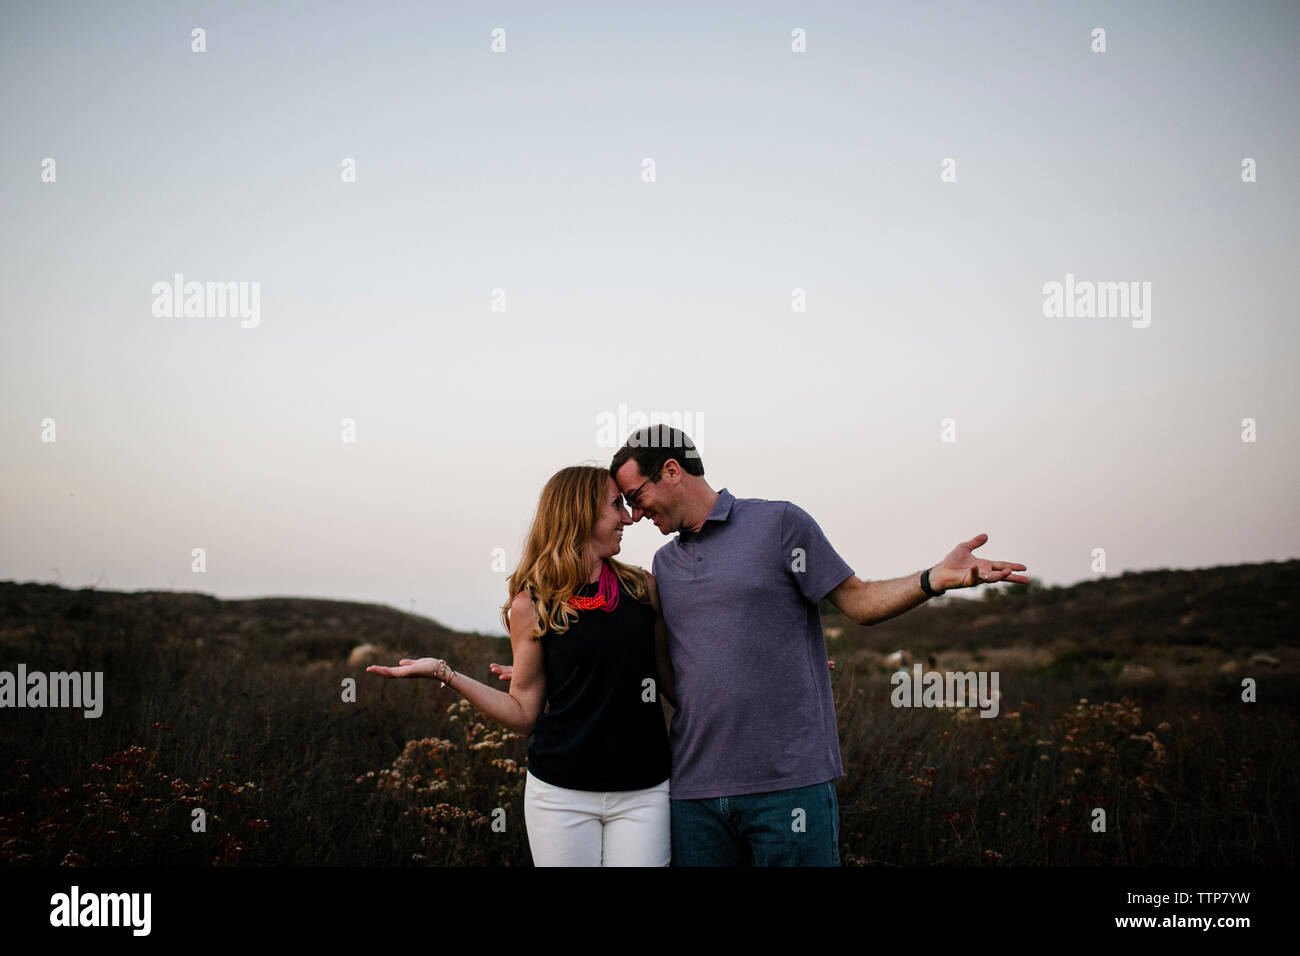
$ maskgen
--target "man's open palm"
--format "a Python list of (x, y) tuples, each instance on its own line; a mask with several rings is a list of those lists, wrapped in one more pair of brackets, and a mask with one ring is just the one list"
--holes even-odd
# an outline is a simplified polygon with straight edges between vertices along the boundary
[(1003, 581), (1025, 584), (1031, 583), (1029, 578), (1013, 572), (1026, 570), (1026, 565), (1004, 561), (996, 561), (978, 558), (972, 554), (973, 550), (987, 543), (988, 535), (983, 533), (956, 546), (931, 572), (931, 585), (939, 589), (964, 588)]

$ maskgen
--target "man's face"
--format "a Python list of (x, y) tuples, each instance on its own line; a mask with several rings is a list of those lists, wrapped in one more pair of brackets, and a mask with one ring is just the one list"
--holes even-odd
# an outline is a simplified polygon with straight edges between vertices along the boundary
[(629, 506), (633, 522), (639, 521), (643, 515), (651, 519), (662, 534), (667, 535), (680, 530), (680, 521), (675, 519), (676, 504), (671, 482), (666, 481), (662, 469), (657, 481), (647, 482), (647, 476), (642, 474), (636, 461), (630, 459), (621, 466), (614, 477), (619, 490), (625, 497), (630, 493), (637, 493), (636, 507)]

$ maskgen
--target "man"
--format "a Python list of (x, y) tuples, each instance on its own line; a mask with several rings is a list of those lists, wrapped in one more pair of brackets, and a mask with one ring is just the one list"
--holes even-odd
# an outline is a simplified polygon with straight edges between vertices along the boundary
[(703, 462), (689, 437), (679, 430), (657, 425), (634, 432), (615, 456), (609, 469), (635, 521), (647, 516), (664, 535), (678, 535), (654, 555), (653, 566), (669, 641), (677, 704), (670, 727), (672, 862), (684, 866), (789, 865), (839, 865), (836, 780), (843, 772), (818, 602), (826, 596), (854, 623), (869, 625), (901, 614), (943, 590), (1006, 580), (1028, 584), (1023, 564), (977, 559), (970, 553), (988, 539), (985, 534), (959, 545), (930, 570), (887, 581), (865, 582), (856, 577), (808, 514), (790, 502), (735, 498), (726, 488), (715, 492), (704, 479)]

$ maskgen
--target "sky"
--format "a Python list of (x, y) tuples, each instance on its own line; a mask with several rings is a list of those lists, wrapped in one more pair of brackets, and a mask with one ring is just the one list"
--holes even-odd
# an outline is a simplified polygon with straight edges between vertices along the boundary
[[(0, 20), (0, 578), (119, 590), (174, 589), (234, 598), (287, 594), (386, 603), (462, 629), (504, 634), (498, 610), (545, 480), (566, 465), (610, 462), (609, 430), (642, 415), (677, 415), (698, 446), (710, 485), (741, 497), (793, 501), (809, 513), (860, 578), (915, 574), (981, 531), (990, 537), (976, 555), (1027, 564), (1026, 574), (1059, 585), (1135, 571), (1286, 560), (1300, 555), (1300, 397), (1295, 280), (1300, 251), (1300, 6), (1293, 3), (115, 3), (5, 2)], [(666, 538), (646, 520), (627, 530), (620, 559), (646, 567)], [(189, 313), (165, 288), (199, 282)], [(1066, 315), (1050, 307), (1051, 282), (1070, 291)], [(246, 298), (222, 303), (225, 282)]]

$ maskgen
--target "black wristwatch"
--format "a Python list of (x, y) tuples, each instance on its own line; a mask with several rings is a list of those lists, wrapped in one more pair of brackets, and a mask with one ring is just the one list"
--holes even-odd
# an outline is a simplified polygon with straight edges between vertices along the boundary
[(943, 591), (936, 592), (932, 588), (929, 580), (930, 568), (928, 568), (920, 574), (920, 584), (923, 591), (930, 597), (936, 597), (946, 592)]

